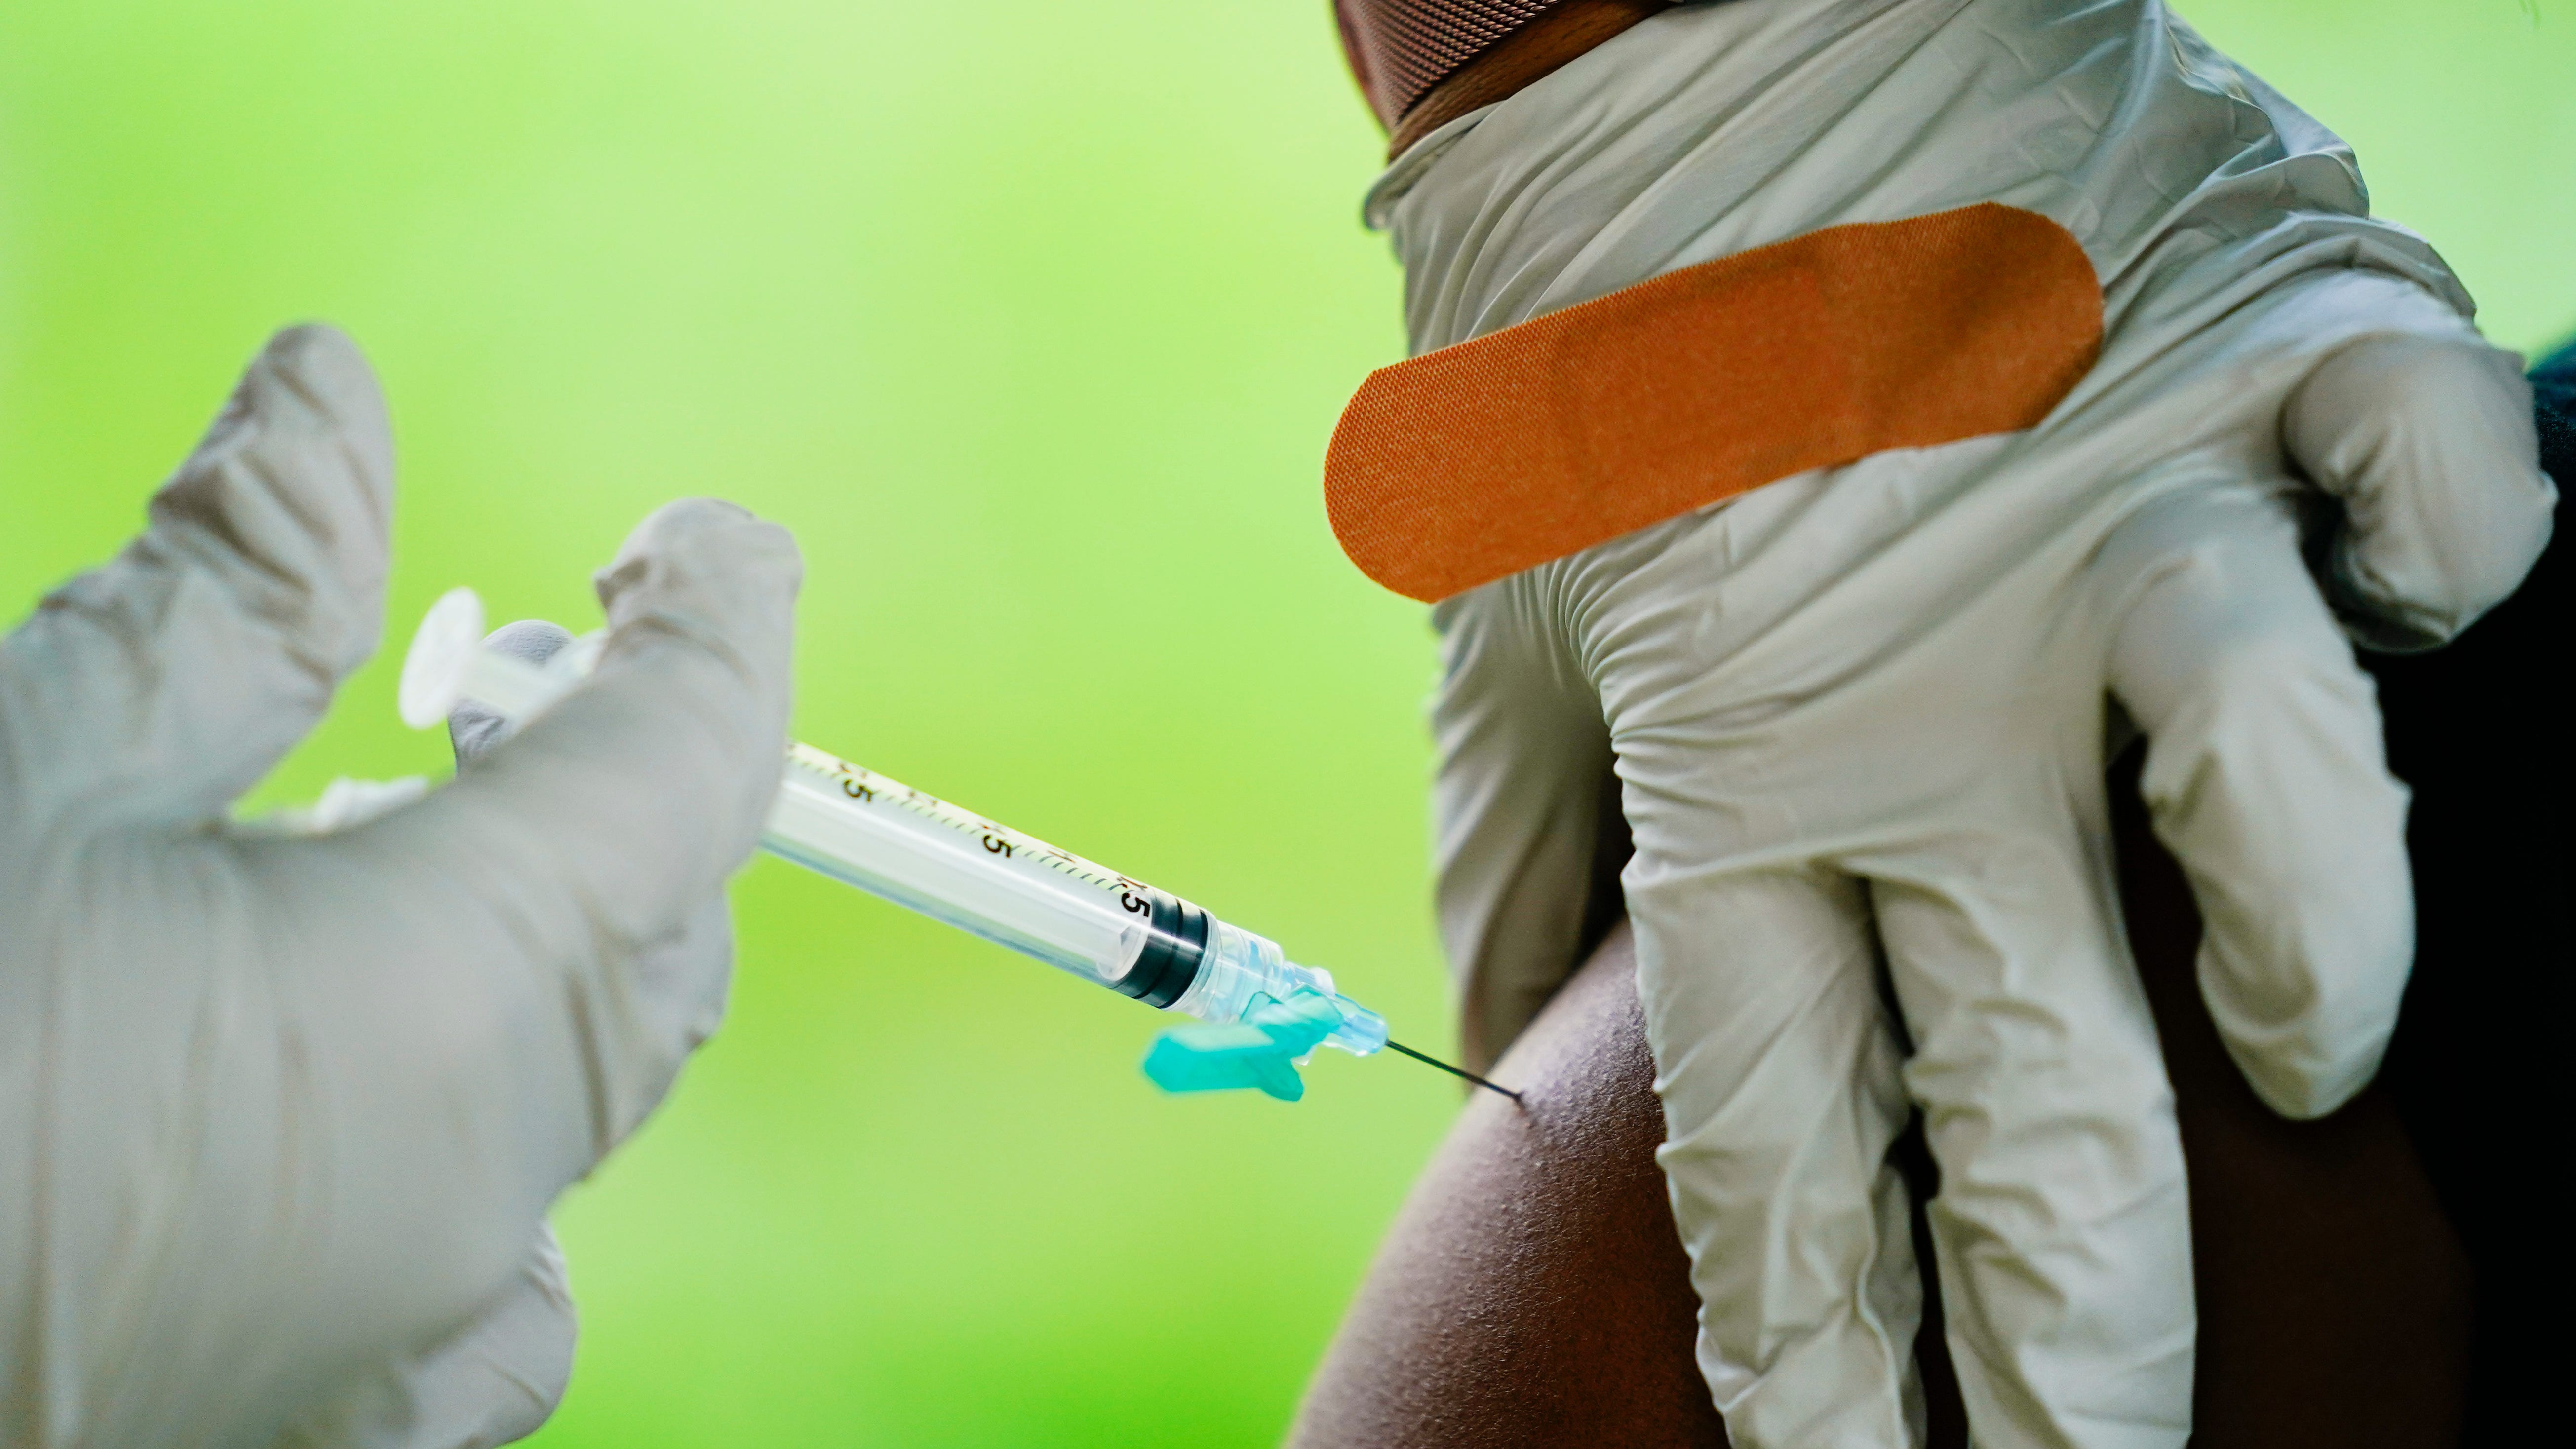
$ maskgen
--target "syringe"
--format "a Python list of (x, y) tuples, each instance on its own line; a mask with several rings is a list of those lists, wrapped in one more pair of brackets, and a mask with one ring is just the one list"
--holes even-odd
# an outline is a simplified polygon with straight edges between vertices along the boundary
[[(1364, 1057), (1390, 1045), (1382, 1016), (1338, 992), (1329, 971), (1290, 962), (1277, 944), (1169, 894), (808, 745), (791, 743), (781, 789), (760, 844), (778, 856), (1151, 1005), (1214, 1023), (1236, 1023), (1312, 992), (1340, 1016), (1321, 1042)], [(399, 701), (402, 718), (415, 729), (438, 725), (459, 700), (472, 699), (515, 721), (529, 719), (575, 687), (598, 658), (600, 636), (585, 636), (541, 666), (483, 649), (483, 607), (472, 589), (447, 592), (425, 615), (404, 662)], [(1395, 1050), (1499, 1091), (1493, 1084), (1397, 1044)]]

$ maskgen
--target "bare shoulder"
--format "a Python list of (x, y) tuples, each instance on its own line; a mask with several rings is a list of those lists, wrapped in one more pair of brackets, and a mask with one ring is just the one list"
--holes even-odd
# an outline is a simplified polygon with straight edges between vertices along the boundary
[(1288, 1441), (1301, 1449), (1546, 1445), (1724, 1446), (1726, 1437), (1693, 1361), (1696, 1304), (1653, 1153), (1664, 1132), (1635, 988), (1633, 946), (1623, 925), (1555, 996), (1494, 1068), (1495, 1079), (1522, 1092), (1526, 1108), (1478, 1091), (1405, 1204), (1309, 1391)]

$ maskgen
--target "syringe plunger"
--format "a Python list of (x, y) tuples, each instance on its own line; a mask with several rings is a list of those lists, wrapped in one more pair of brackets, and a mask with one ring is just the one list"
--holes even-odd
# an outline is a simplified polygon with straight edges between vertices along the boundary
[[(1363, 1056), (1386, 1045), (1386, 1026), (1378, 1014), (1337, 993), (1330, 972), (1290, 963), (1276, 943), (1224, 921), (1183, 900), (811, 747), (795, 743), (761, 845), (774, 854), (1137, 999), (1210, 1022), (1236, 1023), (1257, 1006), (1317, 992), (1342, 1016), (1323, 1043)], [(473, 699), (512, 720), (531, 718), (573, 688), (598, 656), (597, 636), (585, 637), (541, 667), (483, 649), (483, 610), (470, 588), (443, 595), (425, 617), (406, 660), (400, 691), (401, 716), (416, 729), (437, 724), (462, 699)]]

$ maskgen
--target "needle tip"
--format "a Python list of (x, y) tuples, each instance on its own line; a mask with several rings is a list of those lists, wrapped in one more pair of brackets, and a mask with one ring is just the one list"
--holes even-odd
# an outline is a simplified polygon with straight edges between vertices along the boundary
[(1517, 1104), (1525, 1105), (1520, 1093), (1503, 1087), (1482, 1077), (1410, 1048), (1390, 1039), (1387, 1043), (1388, 1048), (1443, 1071), (1510, 1098)]

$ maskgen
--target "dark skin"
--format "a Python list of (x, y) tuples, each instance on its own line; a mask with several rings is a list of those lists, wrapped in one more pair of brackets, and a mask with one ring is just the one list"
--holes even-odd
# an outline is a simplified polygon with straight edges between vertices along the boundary
[[(2168, 1060), (2189, 1174), (2198, 1310), (2194, 1449), (2345, 1449), (2515, 1442), (2548, 1409), (2550, 1336), (2526, 1328), (2557, 1304), (2555, 1102), (2563, 1100), (2564, 857), (2548, 803), (2565, 799), (2563, 721), (2551, 667), (2564, 653), (2563, 546), (2553, 545), (2522, 590), (2453, 646), (2426, 656), (2364, 656), (2380, 687), (2392, 769), (2417, 792), (2409, 829), (2418, 907), (2418, 960), (2398, 1032), (2379, 1082), (2327, 1119), (2294, 1124), (2256, 1100), (2222, 1047), (2192, 978), (2200, 922), (2179, 868), (2153, 837), (2137, 797), (2135, 751), (2112, 768), (2122, 909)], [(1308, 1392), (1288, 1441), (1296, 1449), (1429, 1449), (1433, 1446), (1721, 1446), (1728, 1442), (1693, 1358), (1697, 1305), (1653, 1151), (1664, 1133), (1614, 878), (1626, 842), (1612, 839), (1593, 874), (1602, 930), (1584, 960), (1493, 1070), (1527, 1105), (1476, 1092), (1400, 1214)], [(1572, 0), (1436, 88), (1392, 128), (1390, 155), (1457, 116), (1500, 99), (1666, 6), (1661, 0)], [(1935, 1449), (1964, 1449), (1966, 1424), (1943, 1340), (1920, 1201), (1938, 1188), (1918, 1131), (1897, 1148), (1915, 1192), (1917, 1255), (1926, 1265), (1926, 1324), (1918, 1343)], [(2542, 406), (2543, 458), (2566, 492), (2576, 467), (2576, 419)], [(2576, 404), (2576, 348), (2547, 364), (2567, 402)]]
[[(1476, 1093), (1400, 1214), (1310, 1389), (1289, 1442), (1300, 1449), (1428, 1449), (1432, 1446), (1723, 1446), (1728, 1441), (1692, 1357), (1697, 1305), (1653, 1151), (1664, 1133), (1634, 982), (1633, 942), (1617, 926), (1497, 1064), (1496, 1078), (1522, 1091), (1528, 1108)], [(2375, 1086), (2327, 1120), (2295, 1124), (2271, 1114), (2243, 1083), (2201, 1005), (2191, 972), (2198, 922), (2178, 868), (2153, 840), (2135, 796), (2133, 759), (2116, 791), (2124, 908), (2174, 1080), (2190, 1178), (2200, 1320), (2195, 1445), (2202, 1449), (2411, 1449), (2459, 1442), (2468, 1369), (2470, 1268), (2386, 1088)], [(1928, 1323), (1919, 1343), (1935, 1449), (1965, 1449), (1965, 1425), (1927, 1272)], [(1898, 1149), (1921, 1198), (1933, 1171), (1917, 1135)], [(1917, 1257), (1931, 1260), (1918, 1207)]]

